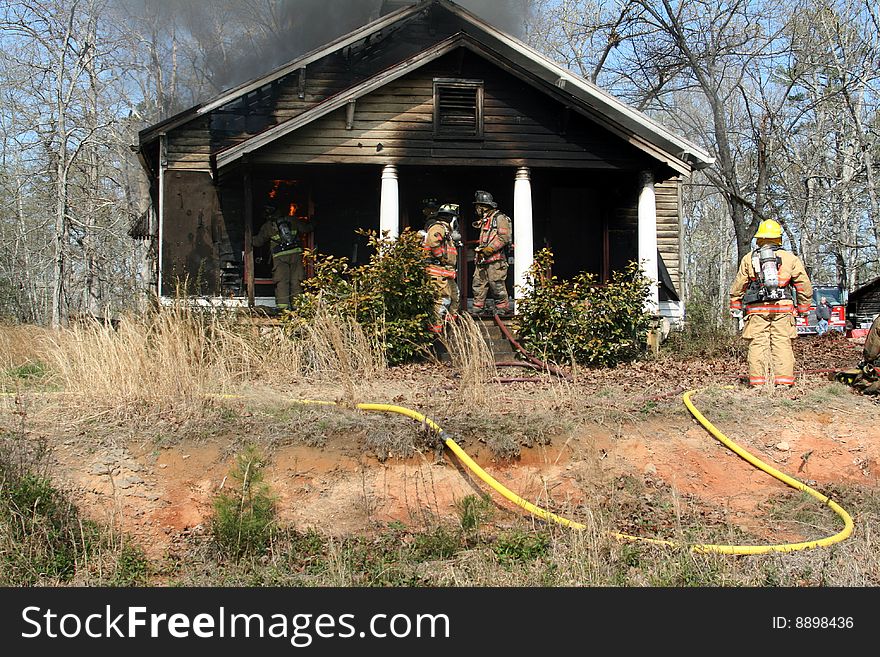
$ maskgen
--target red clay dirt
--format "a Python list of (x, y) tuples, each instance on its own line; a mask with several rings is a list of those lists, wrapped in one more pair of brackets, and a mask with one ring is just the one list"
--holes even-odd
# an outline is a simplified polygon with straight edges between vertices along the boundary
[[(669, 403), (682, 407), (659, 416), (630, 416), (618, 422), (586, 423), (570, 435), (552, 439), (551, 444), (523, 447), (519, 458), (510, 462), (498, 459), (480, 442), (464, 445), (469, 454), (502, 484), (529, 501), (577, 520), (584, 511), (612, 498), (616, 479), (625, 476), (668, 487), (691, 504), (725, 508), (730, 520), (749, 530), (770, 532), (761, 506), (770, 498), (791, 489), (729, 451), (693, 420), (676, 399)], [(278, 497), (281, 520), (303, 530), (310, 526), (335, 535), (365, 532), (395, 520), (417, 528), (435, 517), (456, 517), (456, 502), (470, 494), (489, 493), (504, 518), (526, 515), (465, 470), (447, 449), (439, 462), (432, 451), (406, 459), (379, 459), (359, 452), (344, 441), (331, 441), (321, 448), (287, 444), (272, 450), (265, 472), (267, 482)], [(212, 510), (212, 498), (227, 485), (233, 461), (234, 437), (181, 442), (165, 448), (133, 439), (116, 441), (112, 446), (90, 451), (71, 439), (54, 446), (55, 474), (68, 484), (87, 513), (137, 537), (151, 558), (162, 558), (179, 534), (204, 529)], [(766, 463), (818, 489), (831, 484), (876, 485), (880, 471), (880, 405), (849, 392), (826, 408), (746, 422), (718, 422), (719, 429)], [(713, 409), (697, 397), (695, 402), (711, 421)], [(770, 534), (767, 541), (781, 538)]]
[[(574, 520), (581, 520), (594, 508), (616, 504), (615, 491), (629, 478), (650, 489), (663, 488), (692, 508), (704, 508), (773, 541), (779, 528), (766, 520), (766, 502), (791, 489), (732, 453), (698, 424), (686, 410), (676, 390), (734, 384), (745, 369), (739, 358), (637, 362), (622, 369), (593, 371), (562, 388), (574, 391), (586, 410), (574, 431), (558, 431), (546, 445), (521, 445), (519, 459), (507, 460), (495, 456), (482, 436), (461, 439), (461, 446), (490, 474), (519, 496)], [(215, 497), (226, 485), (242, 435), (221, 435), (198, 439), (176, 438), (169, 443), (120, 430), (91, 440), (53, 419), (34, 426), (27, 434), (47, 438), (53, 456), (51, 475), (67, 486), (84, 512), (138, 538), (150, 557), (162, 558), (181, 534), (205, 530)], [(456, 503), (467, 495), (488, 494), (500, 511), (496, 523), (527, 515), (469, 473), (448, 449), (439, 457), (429, 449), (410, 458), (378, 458), (364, 450), (355, 436), (337, 435), (318, 448), (290, 441), (271, 443), (264, 477), (277, 497), (281, 520), (303, 530), (311, 526), (335, 535), (368, 532), (395, 520), (417, 528), (439, 517), (456, 518)], [(768, 464), (820, 490), (838, 485), (877, 486), (880, 464), (880, 403), (839, 387), (810, 404), (810, 391), (829, 387), (828, 374), (802, 374), (794, 391), (782, 393), (749, 390), (741, 385), (718, 403), (710, 393), (693, 398), (698, 408), (730, 438)], [(391, 370), (368, 401), (401, 404), (437, 418), (462, 406), (455, 396), (456, 378), (432, 365)], [(859, 359), (858, 342), (836, 339), (796, 342), (796, 357), (803, 370), (850, 367)], [(543, 393), (553, 401), (552, 384), (492, 384), (497, 407), (520, 412)], [(301, 396), (333, 399), (340, 386), (308, 384)], [(768, 416), (748, 412), (753, 401)], [(611, 408), (602, 405), (611, 390)]]

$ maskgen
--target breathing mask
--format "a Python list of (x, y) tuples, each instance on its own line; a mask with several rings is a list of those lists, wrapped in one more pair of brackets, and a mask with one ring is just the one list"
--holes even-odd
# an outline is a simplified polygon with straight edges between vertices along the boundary
[(451, 230), (450, 237), (451, 241), (458, 246), (460, 246), (462, 237), (458, 225), (458, 217), (453, 216), (450, 221), (450, 226)]
[(287, 247), (293, 245), (295, 241), (290, 222), (286, 220), (281, 220), (277, 222), (280, 237), (281, 245)]

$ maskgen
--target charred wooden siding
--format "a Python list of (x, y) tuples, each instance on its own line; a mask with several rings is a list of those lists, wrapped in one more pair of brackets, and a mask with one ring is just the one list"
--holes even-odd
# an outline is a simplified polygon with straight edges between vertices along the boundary
[[(341, 109), (311, 123), (255, 153), (254, 163), (347, 163), (423, 165), (492, 165), (631, 170), (646, 164), (645, 156), (613, 134), (565, 108), (544, 94), (462, 48), (357, 100), (351, 129), (346, 129), (346, 112)], [(484, 135), (477, 139), (455, 139), (436, 137), (434, 133), (434, 78), (482, 80), (484, 87)]]
[(185, 124), (168, 133), (167, 165), (172, 168), (195, 169), (209, 169), (210, 154), (242, 142), (264, 130), (297, 116), (335, 95), (375, 76), (387, 67), (414, 55), (430, 45), (455, 33), (462, 25), (445, 14), (445, 19), (433, 23), (424, 15), (415, 17), (399, 26), (327, 55), (299, 69)]
[(212, 149), (211, 144), (211, 135), (209, 127), (209, 117), (205, 116), (193, 120), (168, 133), (167, 137), (166, 158), (168, 169), (210, 171)]
[(224, 217), (220, 212), (216, 189), (207, 172), (177, 170), (168, 172), (165, 178), (165, 215), (173, 217), (173, 221), (166, 221), (163, 230), (163, 260), (160, 264), (163, 274), (163, 295), (173, 295), (178, 290), (185, 291), (189, 294), (212, 295), (219, 291), (221, 245), (227, 241)]

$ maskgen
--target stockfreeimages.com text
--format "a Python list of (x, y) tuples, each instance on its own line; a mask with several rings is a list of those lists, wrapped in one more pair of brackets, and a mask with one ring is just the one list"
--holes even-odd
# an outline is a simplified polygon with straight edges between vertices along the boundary
[(145, 637), (200, 638), (267, 638), (288, 639), (294, 647), (307, 647), (317, 638), (327, 639), (334, 638), (450, 638), (450, 620), (446, 614), (372, 614), (359, 631), (355, 614), (315, 614), (307, 613), (287, 614), (231, 613), (221, 606), (213, 613), (184, 614), (148, 613), (145, 606), (129, 606), (120, 612), (115, 612), (107, 604), (102, 612), (89, 614), (61, 613), (31, 605), (22, 609), (22, 619), (28, 628), (20, 634), (24, 638), (141, 638)]

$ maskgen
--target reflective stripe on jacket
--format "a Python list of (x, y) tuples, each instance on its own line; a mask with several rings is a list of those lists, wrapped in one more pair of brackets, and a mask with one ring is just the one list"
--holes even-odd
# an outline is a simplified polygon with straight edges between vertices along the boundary
[(450, 238), (451, 228), (447, 223), (437, 220), (427, 226), (422, 248), (426, 265), (426, 270), (429, 275), (452, 279), (456, 278), (457, 250)]
[(506, 259), (506, 247), (512, 243), (512, 229), (511, 222), (508, 216), (498, 210), (494, 209), (483, 218), (480, 229), (479, 247), (483, 250), (483, 257), (479, 264), (485, 264)]
[[(792, 288), (797, 302), (797, 313), (804, 314), (808, 312), (812, 298), (812, 285), (800, 258), (790, 252), (779, 248), (775, 253), (781, 262), (778, 269), (779, 287), (783, 289)], [(740, 262), (737, 274), (730, 288), (730, 310), (743, 310), (743, 297), (751, 284), (757, 280), (752, 263), (752, 252), (744, 256)], [(748, 304), (744, 314), (768, 314), (791, 313), (795, 312), (795, 302), (789, 298), (777, 300), (764, 300)]]

